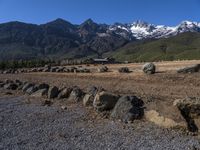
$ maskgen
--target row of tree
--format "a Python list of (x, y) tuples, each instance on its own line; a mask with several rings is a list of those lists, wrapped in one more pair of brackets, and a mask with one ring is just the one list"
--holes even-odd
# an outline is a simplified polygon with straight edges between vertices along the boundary
[(10, 69), (25, 68), (40, 67), (42, 67), (47, 64), (54, 64), (57, 62), (50, 60), (22, 60), (16, 61), (17, 60), (13, 61), (4, 61), (0, 62), (0, 70)]

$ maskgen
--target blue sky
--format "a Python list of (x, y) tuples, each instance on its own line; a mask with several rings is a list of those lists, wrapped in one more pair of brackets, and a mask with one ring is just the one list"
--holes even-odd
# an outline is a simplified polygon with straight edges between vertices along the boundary
[(62, 18), (71, 22), (75, 24), (80, 24), (86, 19), (90, 18), (99, 23), (106, 23), (111, 24), (115, 22), (129, 23), (137, 20), (141, 20), (156, 24), (175, 25), (179, 23), (183, 20), (187, 20), (200, 22), (200, 0), (0, 0), (0, 23), (4, 22), (13, 21), (21, 21), (31, 23), (35, 23), (39, 24), (48, 22), (57, 18)]

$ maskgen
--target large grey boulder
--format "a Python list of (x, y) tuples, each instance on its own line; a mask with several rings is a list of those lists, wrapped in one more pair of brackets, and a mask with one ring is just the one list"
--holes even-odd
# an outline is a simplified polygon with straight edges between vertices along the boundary
[(115, 106), (111, 114), (111, 117), (115, 119), (119, 119), (123, 121), (123, 122), (127, 122), (132, 121), (135, 119), (139, 119), (143, 117), (144, 113), (143, 106), (144, 105), (143, 101), (135, 96), (122, 96), (118, 101)]
[(189, 66), (189, 67), (182, 68), (178, 70), (177, 69), (177, 73), (190, 73), (199, 72), (200, 70), (200, 64), (196, 64), (198, 65)]
[(32, 97), (39, 97), (37, 98), (42, 97), (47, 97), (48, 91), (48, 89), (41, 89), (31, 94)]
[(69, 97), (71, 92), (72, 92), (72, 88), (63, 88), (58, 95), (58, 99), (68, 98)]
[(118, 100), (119, 96), (103, 91), (98, 93), (97, 93), (94, 99), (93, 106), (96, 110), (100, 112), (109, 110), (113, 109)]
[(84, 92), (78, 87), (74, 87), (70, 94), (70, 95), (69, 99), (72, 100), (77, 101), (75, 102), (79, 102), (82, 98), (84, 96)]
[(154, 74), (156, 70), (156, 66), (152, 63), (146, 63), (142, 68), (143, 72), (147, 74)]
[(177, 106), (180, 111), (181, 115), (183, 116), (187, 123), (188, 129), (189, 131), (193, 132), (197, 132), (200, 127), (200, 98), (190, 97), (188, 97), (184, 99), (179, 99), (174, 101), (174, 105)]
[(51, 87), (50, 87), (48, 91), (48, 98), (51, 99), (56, 98), (57, 97), (59, 93), (59, 89), (55, 86)]
[(26, 90), (35, 85), (31, 83), (25, 83), (22, 89), (23, 92), (26, 92)]

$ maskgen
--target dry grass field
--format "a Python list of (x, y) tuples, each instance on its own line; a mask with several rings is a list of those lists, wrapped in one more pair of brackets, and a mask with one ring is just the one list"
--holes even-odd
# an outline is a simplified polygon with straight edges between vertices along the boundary
[[(148, 105), (148, 109), (154, 109), (164, 113), (164, 114), (173, 116), (173, 111), (170, 113), (165, 113), (166, 111), (168, 112), (172, 105), (174, 100), (181, 98), (190, 97), (200, 97), (200, 82), (199, 73), (187, 74), (177, 74), (176, 70), (183, 67), (188, 66), (195, 64), (199, 64), (200, 62), (199, 60), (192, 60), (190, 61), (183, 61), (163, 62), (159, 62), (155, 63), (157, 73), (152, 75), (148, 75), (144, 74), (141, 70), (143, 63), (122, 64), (107, 65), (109, 72), (103, 73), (97, 73), (97, 68), (102, 65), (97, 65), (83, 66), (91, 69), (93, 71), (90, 73), (36, 73), (14, 74), (9, 75), (5, 74), (0, 75), (0, 79), (19, 79), (25, 81), (30, 81), (38, 83), (44, 82), (61, 87), (78, 86), (85, 90), (89, 87), (92, 86), (102, 87), (107, 90), (116, 94), (125, 95), (135, 95), (143, 99), (146, 105)], [(121, 67), (127, 67), (130, 69), (131, 73), (119, 73), (118, 70)]]

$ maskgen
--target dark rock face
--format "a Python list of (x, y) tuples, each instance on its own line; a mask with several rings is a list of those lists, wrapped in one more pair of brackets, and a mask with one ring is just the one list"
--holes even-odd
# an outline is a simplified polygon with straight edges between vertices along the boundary
[(101, 92), (97, 94), (96, 95), (94, 100), (93, 105), (96, 110), (100, 112), (109, 110), (113, 109), (118, 100), (119, 97), (116, 95), (103, 91), (104, 92)]
[(48, 98), (51, 99), (56, 98), (57, 97), (59, 93), (59, 89), (55, 86), (51, 87), (50, 87), (48, 91)]
[(8, 83), (3, 86), (5, 88), (3, 89), (12, 90), (16, 90), (18, 86), (16, 85), (18, 84), (12, 83)]
[(115, 119), (120, 119), (124, 122), (133, 121), (134, 119), (138, 119), (142, 118), (143, 114), (144, 116), (143, 103), (144, 105), (143, 101), (138, 98), (134, 96), (122, 96), (118, 101), (115, 106), (111, 114), (111, 117)]
[(156, 66), (152, 63), (146, 63), (143, 67), (142, 69), (144, 73), (149, 74), (154, 74), (156, 70)]
[(129, 73), (130, 71), (128, 67), (123, 67), (119, 69), (118, 72), (123, 73)]
[(32, 86), (26, 90), (26, 93), (30, 95), (38, 90), (37, 86)]
[(28, 83), (24, 84), (24, 85), (22, 89), (23, 93), (24, 92), (31, 87), (35, 85), (31, 83)]
[(69, 97), (71, 92), (72, 92), (72, 88), (63, 88), (58, 95), (58, 99), (67, 98)]
[(196, 64), (198, 65), (195, 65), (183, 68), (178, 70), (177, 73), (190, 73), (199, 72), (200, 70), (200, 64)]
[(177, 106), (185, 120), (186, 120), (188, 128), (189, 131), (194, 132), (198, 132), (198, 130), (200, 127), (200, 122), (199, 124), (200, 118), (200, 98), (196, 98), (188, 97), (188, 98), (177, 100), (174, 102), (175, 107), (176, 106)]
[(37, 86), (38, 90), (43, 89), (49, 89), (49, 85), (45, 83), (41, 83), (43, 84), (40, 84)]

